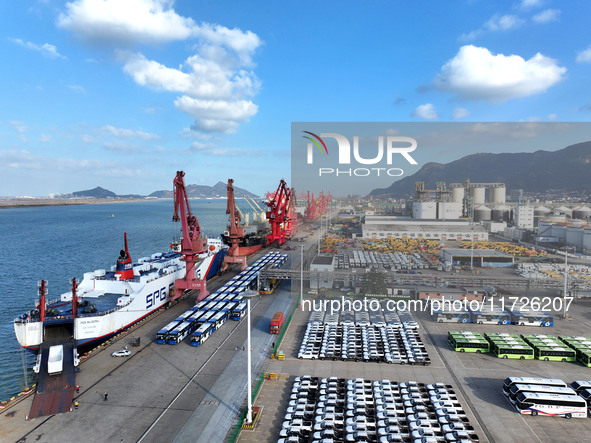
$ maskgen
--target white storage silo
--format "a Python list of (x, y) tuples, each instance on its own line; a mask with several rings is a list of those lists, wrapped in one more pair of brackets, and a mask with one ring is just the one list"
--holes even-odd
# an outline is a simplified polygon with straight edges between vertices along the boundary
[(473, 187), (471, 188), (470, 189), (470, 193), (474, 207), (485, 204), (485, 194), (486, 188), (482, 187)]
[(497, 222), (508, 221), (509, 219), (509, 215), (511, 210), (508, 206), (503, 204), (496, 205), (498, 206), (493, 207), (491, 215), (492, 220)]
[(455, 202), (463, 202), (464, 197), (465, 193), (465, 188), (461, 187), (455, 187), (457, 188), (452, 188), (452, 200)]
[(474, 221), (476, 222), (487, 221), (491, 220), (491, 209), (484, 205), (480, 205), (474, 209)]
[(581, 219), (584, 220), (590, 217), (591, 217), (591, 209), (587, 207), (583, 206), (581, 206), (574, 209), (572, 214), (573, 218), (577, 219)]
[(506, 202), (506, 189), (503, 185), (502, 187), (494, 187), (490, 188), (489, 193), (489, 203), (493, 204), (494, 205), (498, 205), (505, 204)]
[(539, 206), (534, 207), (534, 217), (544, 217), (548, 215), (551, 211), (550, 209), (544, 206), (541, 205)]
[(559, 206), (555, 208), (554, 207), (554, 212), (557, 213), (564, 214), (568, 217), (572, 217), (573, 213), (573, 210), (565, 206)]

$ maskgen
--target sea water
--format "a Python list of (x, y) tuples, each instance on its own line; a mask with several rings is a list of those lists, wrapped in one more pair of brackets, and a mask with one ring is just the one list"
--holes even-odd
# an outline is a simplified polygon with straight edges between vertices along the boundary
[[(38, 298), (38, 282), (43, 279), (48, 281), (48, 300), (57, 299), (61, 294), (70, 290), (72, 277), (82, 280), (83, 273), (99, 269), (109, 270), (116, 262), (120, 250), (124, 248), (123, 233), (127, 232), (129, 251), (133, 261), (157, 252), (167, 252), (171, 242), (180, 237), (181, 223), (172, 222), (173, 200), (162, 200), (80, 205), (33, 207), (0, 209), (0, 399), (5, 401), (35, 382), (35, 375), (32, 370), (35, 355), (21, 348), (15, 337), (13, 323), (14, 318), (34, 308), (35, 302)], [(191, 210), (198, 220), (202, 233), (209, 237), (218, 237), (227, 227), (226, 200), (190, 200)]]

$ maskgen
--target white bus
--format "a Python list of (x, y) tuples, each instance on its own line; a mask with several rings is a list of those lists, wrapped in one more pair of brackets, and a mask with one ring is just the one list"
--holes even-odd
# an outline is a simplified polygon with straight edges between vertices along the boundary
[(567, 387), (560, 387), (545, 385), (538, 385), (518, 384), (514, 384), (510, 389), (509, 398), (512, 404), (515, 404), (516, 399), (517, 395), (521, 392), (553, 393), (554, 394), (567, 395), (571, 395), (573, 396), (578, 394), (571, 388)]
[(583, 390), (587, 389), (591, 389), (591, 381), (582, 381), (579, 380), (572, 382), (570, 386), (573, 389), (578, 393)]
[(563, 416), (568, 419), (573, 417), (578, 418), (587, 418), (587, 403), (582, 397), (547, 393), (522, 392), (517, 395), (515, 406), (517, 411), (522, 414), (553, 416)]
[(509, 397), (510, 389), (514, 384), (543, 385), (557, 387), (567, 387), (567, 384), (563, 380), (557, 379), (550, 379), (534, 377), (509, 377), (504, 380), (503, 387), (503, 393)]

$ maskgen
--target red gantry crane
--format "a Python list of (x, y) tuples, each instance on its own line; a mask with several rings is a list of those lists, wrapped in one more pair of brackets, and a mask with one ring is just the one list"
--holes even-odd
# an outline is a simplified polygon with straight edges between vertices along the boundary
[(292, 187), (289, 195), (290, 197), (287, 203), (287, 217), (285, 223), (285, 235), (287, 239), (291, 239), (295, 234), (297, 227), (296, 222), (296, 218), (295, 207), (297, 203), (295, 189)]
[(196, 218), (191, 212), (188, 198), (183, 178), (185, 174), (183, 171), (178, 171), (173, 182), (174, 208), (174, 214), (172, 220), (176, 222), (181, 221), (182, 227), (181, 252), (184, 256), (182, 260), (186, 262), (186, 273), (184, 278), (175, 281), (175, 296), (170, 298), (172, 302), (183, 295), (185, 291), (196, 290), (200, 290), (197, 301), (204, 299), (210, 294), (207, 290), (205, 276), (198, 278), (195, 275), (195, 267), (199, 255), (205, 253), (207, 249), (207, 238), (200, 236), (200, 227)]
[(286, 210), (289, 203), (291, 191), (287, 186), (285, 180), (281, 179), (280, 183), (277, 190), (267, 204), (268, 210), (267, 208), (266, 217), (270, 224), (272, 231), (267, 237), (267, 245), (269, 245), (276, 241), (280, 247), (285, 241), (285, 230), (284, 223), (287, 218), (287, 214)]
[(241, 255), (240, 247), (239, 244), (243, 241), (245, 234), (245, 229), (240, 226), (241, 217), (237, 207), (236, 208), (233, 186), (234, 179), (228, 179), (227, 190), (227, 208), (226, 213), (229, 214), (229, 233), (228, 238), (230, 245), (230, 247), (224, 259), (223, 271), (229, 268), (229, 263), (241, 263), (241, 270), (245, 270), (247, 266), (246, 257)]

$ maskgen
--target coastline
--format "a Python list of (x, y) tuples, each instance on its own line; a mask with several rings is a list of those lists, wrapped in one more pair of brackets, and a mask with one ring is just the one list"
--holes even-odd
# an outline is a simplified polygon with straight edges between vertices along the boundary
[(49, 206), (77, 205), (94, 204), (119, 203), (139, 201), (144, 201), (161, 200), (163, 199), (135, 199), (131, 198), (127, 199), (97, 199), (93, 198), (79, 199), (51, 199), (12, 200), (0, 200), (0, 209), (21, 208), (26, 207)]
[[(30, 199), (0, 199), (0, 210), (4, 209), (29, 207), (50, 206), (78, 205), (95, 204), (121, 203), (145, 201), (154, 201), (173, 200), (169, 197), (164, 197), (160, 198), (128, 198), (106, 199), (89, 198), (71, 199), (52, 199), (48, 198)], [(189, 200), (226, 200), (227, 197), (204, 198), (202, 197), (189, 197)]]

